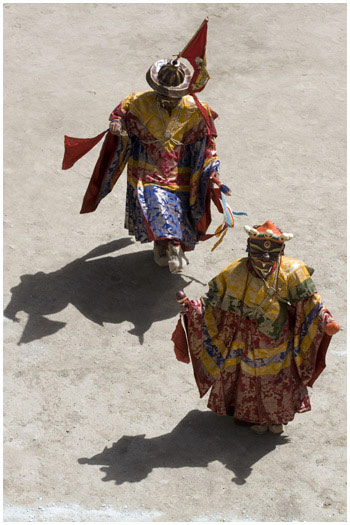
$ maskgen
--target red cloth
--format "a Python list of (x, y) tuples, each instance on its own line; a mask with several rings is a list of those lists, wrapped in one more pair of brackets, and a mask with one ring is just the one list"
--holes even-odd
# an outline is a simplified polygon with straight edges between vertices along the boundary
[(108, 132), (105, 140), (101, 149), (100, 155), (98, 159), (85, 194), (80, 213), (89, 213), (96, 210), (98, 203), (97, 199), (100, 191), (105, 174), (108, 169), (113, 157), (113, 155), (118, 144), (119, 137)]
[(177, 359), (182, 362), (189, 363), (190, 361), (188, 348), (186, 334), (181, 321), (180, 317), (174, 331), (171, 339), (174, 343), (174, 351)]
[(70, 137), (65, 135), (64, 140), (65, 151), (62, 165), (62, 169), (65, 170), (71, 168), (75, 163), (78, 160), (94, 147), (102, 138), (108, 130), (106, 130), (94, 138), (78, 138)]
[(97, 207), (98, 203), (97, 199), (105, 174), (108, 169), (119, 141), (119, 137), (108, 132), (108, 130), (106, 130), (95, 137), (83, 139), (66, 136), (64, 141), (65, 151), (62, 166), (63, 170), (71, 168), (74, 164), (97, 144), (107, 132), (107, 135), (103, 145), (97, 162), (84, 197), (82, 207), (80, 213), (86, 213), (93, 212)]
[(326, 361), (325, 361), (327, 350), (331, 340), (332, 336), (324, 334), (318, 350), (317, 355), (315, 366), (315, 370), (310, 380), (307, 384), (308, 387), (312, 387), (315, 382), (320, 375), (326, 367)]
[[(201, 398), (212, 386), (207, 407), (221, 415), (231, 414), (234, 406), (233, 414), (236, 418), (253, 423), (266, 424), (285, 424), (293, 419), (295, 414), (312, 410), (307, 388), (313, 384), (325, 368), (325, 356), (331, 337), (324, 333), (324, 327), (330, 313), (323, 309), (319, 312), (318, 329), (302, 362), (297, 366), (293, 358), (289, 366), (283, 367), (277, 374), (255, 375), (246, 373), (239, 364), (229, 363), (225, 366), (219, 365), (219, 370), (209, 370), (206, 365), (203, 352), (210, 356), (206, 346), (211, 346), (217, 353), (208, 333), (204, 317), (204, 308), (200, 300), (191, 301), (187, 299), (188, 312), (184, 317), (187, 340), (186, 350), (190, 355), (196, 382)], [(223, 345), (229, 349), (238, 326), (242, 332), (241, 336), (243, 352), (247, 353), (252, 345), (259, 346), (261, 340), (268, 340), (268, 336), (260, 332), (254, 321), (242, 318), (233, 312), (229, 312), (216, 308), (210, 309)], [(292, 316), (281, 333), (281, 338), (288, 337), (292, 326), (296, 334), (300, 334), (307, 310), (303, 305), (304, 301), (299, 301), (296, 316)], [(184, 335), (179, 333), (172, 339), (176, 343)]]
[[(78, 160), (95, 146), (101, 139), (107, 133), (87, 189), (83, 201), (80, 213), (87, 213), (95, 211), (99, 203), (98, 198), (104, 179), (112, 160), (120, 139), (117, 135), (113, 135), (106, 130), (93, 138), (84, 139), (65, 136), (65, 152), (62, 167), (62, 169), (69, 169)], [(211, 190), (208, 184), (205, 206), (205, 213), (200, 225), (196, 227), (202, 232), (205, 232), (211, 221), (210, 210), (210, 193), (216, 190)], [(216, 134), (215, 126), (213, 120), (217, 115), (214, 111), (210, 117), (201, 105), (203, 111), (205, 111), (208, 133)], [(153, 232), (148, 228), (147, 220), (145, 222), (149, 236), (150, 241), (154, 240)], [(190, 133), (206, 133), (202, 122), (202, 129), (190, 130)], [(129, 125), (131, 121), (135, 126), (138, 121), (135, 117), (129, 115)], [(161, 149), (163, 155), (168, 154), (158, 145), (159, 151), (155, 152), (159, 154)], [(205, 240), (213, 235), (200, 237), (200, 240)], [(189, 141), (192, 137), (186, 135), (186, 141)], [(152, 147), (156, 148), (156, 145), (149, 146), (152, 154)], [(217, 200), (214, 198), (214, 202), (218, 207)], [(116, 179), (120, 176), (121, 172), (116, 175)], [(131, 120), (135, 118), (135, 123)]]
[(206, 51), (207, 33), (208, 17), (202, 23), (198, 30), (184, 49), (179, 55), (189, 61), (194, 69), (194, 70), (189, 87), (189, 92), (192, 96), (208, 127), (209, 133), (216, 136), (216, 130), (208, 116), (207, 112), (196, 96), (195, 93), (203, 90), (206, 84), (206, 81), (201, 88), (195, 89), (192, 87), (195, 83), (200, 73), (200, 68), (196, 61), (199, 58), (204, 60)]
[[(213, 383), (213, 379), (205, 372), (198, 359), (193, 353), (192, 349), (188, 344), (187, 334), (194, 328), (188, 324), (192, 324), (191, 311), (202, 302), (199, 301), (197, 305), (193, 307), (194, 302), (186, 301), (189, 309), (189, 313), (183, 316), (183, 321), (185, 325), (185, 330), (180, 318), (177, 323), (177, 325), (171, 339), (174, 343), (174, 350), (177, 360), (185, 363), (189, 363), (192, 361), (193, 370), (196, 383), (200, 393), (200, 397), (203, 397)], [(191, 361), (190, 358), (190, 353), (191, 355)]]
[(207, 112), (193, 92), (190, 93), (194, 100), (206, 123), (207, 125), (209, 134), (212, 135), (216, 136), (217, 134), (214, 124), (212, 119), (210, 119)]
[(190, 85), (190, 91), (192, 84), (194, 84), (200, 72), (200, 68), (196, 62), (196, 58), (204, 59), (206, 49), (207, 33), (208, 17), (202, 23), (200, 27), (194, 36), (187, 45), (180, 55), (182, 57), (188, 60), (191, 64), (194, 70)]
[(109, 167), (119, 140), (119, 137), (108, 132), (100, 153), (98, 160), (96, 164), (91, 178), (84, 197), (82, 207), (80, 211), (81, 214), (95, 211), (98, 204), (98, 197), (105, 174)]

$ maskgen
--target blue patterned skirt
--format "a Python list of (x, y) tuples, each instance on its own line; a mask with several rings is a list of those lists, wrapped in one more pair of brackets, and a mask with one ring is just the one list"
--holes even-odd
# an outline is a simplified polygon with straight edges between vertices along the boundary
[(191, 223), (190, 218), (189, 193), (185, 192), (171, 191), (156, 185), (139, 186), (136, 190), (131, 184), (127, 183), (125, 227), (137, 240), (143, 243), (152, 241), (148, 233), (149, 229), (153, 234), (154, 240), (171, 239), (177, 239), (184, 243), (188, 249), (193, 250), (198, 240), (198, 235)]

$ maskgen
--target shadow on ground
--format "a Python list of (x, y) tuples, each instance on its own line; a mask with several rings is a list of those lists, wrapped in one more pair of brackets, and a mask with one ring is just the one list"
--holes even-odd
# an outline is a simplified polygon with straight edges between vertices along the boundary
[(193, 410), (169, 433), (158, 437), (146, 439), (145, 434), (134, 436), (124, 436), (109, 448), (105, 448), (102, 452), (90, 458), (81, 458), (77, 461), (81, 464), (98, 465), (105, 465), (100, 469), (106, 475), (103, 481), (115, 481), (118, 486), (126, 482), (138, 482), (146, 478), (151, 471), (155, 468), (207, 467), (210, 462), (219, 461), (236, 476), (231, 480), (238, 485), (244, 484), (252, 470), (252, 466), (267, 454), (274, 450), (277, 446), (290, 442), (285, 436), (268, 433), (263, 435), (257, 435), (249, 428), (236, 426), (232, 417), (217, 416), (214, 412)]
[(32, 275), (22, 275), (20, 284), (11, 289), (12, 297), (4, 312), (5, 317), (17, 322), (16, 314), (20, 311), (26, 312), (29, 316), (18, 344), (30, 342), (55, 333), (67, 324), (63, 322), (52, 321), (43, 316), (60, 312), (71, 302), (86, 318), (100, 325), (104, 323), (120, 323), (129, 320), (135, 327), (129, 332), (137, 336), (142, 344), (144, 335), (154, 322), (176, 316), (179, 310), (174, 293), (188, 284), (180, 275), (172, 275), (167, 268), (160, 268), (154, 263), (152, 250), (129, 253), (112, 257), (106, 255), (132, 244), (130, 238), (124, 238), (99, 246), (84, 256), (75, 260), (59, 270), (47, 274), (42, 271)]

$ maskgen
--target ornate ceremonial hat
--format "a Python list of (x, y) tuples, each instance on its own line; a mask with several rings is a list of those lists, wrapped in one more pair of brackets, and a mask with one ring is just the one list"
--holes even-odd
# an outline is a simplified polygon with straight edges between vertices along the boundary
[(246, 225), (244, 228), (246, 232), (251, 239), (268, 239), (283, 243), (292, 239), (294, 234), (290, 233), (285, 233), (277, 227), (275, 225), (272, 221), (268, 220), (262, 225), (256, 225), (252, 227)]
[(171, 98), (180, 98), (189, 93), (188, 90), (192, 76), (192, 71), (183, 63), (173, 59), (162, 59), (155, 62), (149, 69), (146, 75), (146, 79), (149, 85), (157, 92)]

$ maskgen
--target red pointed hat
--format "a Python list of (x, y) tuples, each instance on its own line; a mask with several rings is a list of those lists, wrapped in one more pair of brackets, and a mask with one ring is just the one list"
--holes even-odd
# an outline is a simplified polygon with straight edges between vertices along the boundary
[(292, 239), (294, 234), (282, 232), (282, 230), (277, 227), (272, 221), (268, 220), (264, 224), (260, 225), (255, 225), (251, 227), (247, 225), (244, 228), (246, 232), (250, 238), (266, 238), (274, 240), (278, 242), (282, 242), (283, 243)]

